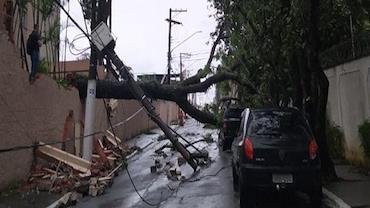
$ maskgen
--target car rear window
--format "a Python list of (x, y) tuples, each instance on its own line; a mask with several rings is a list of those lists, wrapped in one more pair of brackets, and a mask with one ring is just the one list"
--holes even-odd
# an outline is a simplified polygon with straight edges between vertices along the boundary
[(309, 128), (306, 122), (301, 114), (297, 112), (281, 111), (257, 111), (252, 113), (252, 118), (249, 129), (249, 135), (267, 135), (286, 136), (290, 136), (306, 138), (306, 139), (310, 137)]
[(224, 114), (224, 118), (240, 118), (241, 116), (241, 112), (242, 114), (243, 109), (235, 108), (230, 108), (226, 110)]

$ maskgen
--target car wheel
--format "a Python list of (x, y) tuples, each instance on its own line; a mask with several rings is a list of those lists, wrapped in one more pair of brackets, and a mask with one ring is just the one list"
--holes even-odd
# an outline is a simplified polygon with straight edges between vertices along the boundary
[(310, 199), (312, 208), (320, 208), (322, 204), (322, 187), (320, 186), (316, 188), (311, 191), (310, 195)]
[(240, 176), (239, 181), (239, 189), (240, 195), (239, 193), (240, 199), (240, 208), (255, 208), (256, 206), (256, 194), (255, 190), (251, 187), (250, 187), (243, 185), (243, 182)]
[(233, 188), (234, 192), (238, 192), (239, 190), (239, 183), (238, 176), (235, 169), (234, 165), (232, 165), (232, 169), (233, 183)]

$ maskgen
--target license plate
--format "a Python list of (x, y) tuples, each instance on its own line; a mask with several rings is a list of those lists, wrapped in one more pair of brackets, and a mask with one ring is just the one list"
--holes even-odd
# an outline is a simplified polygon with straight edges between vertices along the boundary
[(293, 178), (292, 174), (274, 174), (273, 173), (272, 178), (273, 183), (281, 183), (286, 184), (293, 183)]

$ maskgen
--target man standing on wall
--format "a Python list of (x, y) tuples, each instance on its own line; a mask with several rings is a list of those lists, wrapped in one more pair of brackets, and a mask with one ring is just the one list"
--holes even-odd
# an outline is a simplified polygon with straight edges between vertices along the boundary
[(38, 67), (39, 67), (39, 49), (42, 44), (41, 39), (41, 37), (38, 31), (40, 29), (39, 28), (38, 24), (35, 24), (32, 32), (29, 37), (27, 41), (27, 52), (30, 56), (32, 65), (31, 66), (31, 72), (29, 77), (29, 81), (31, 85), (35, 80), (36, 75)]

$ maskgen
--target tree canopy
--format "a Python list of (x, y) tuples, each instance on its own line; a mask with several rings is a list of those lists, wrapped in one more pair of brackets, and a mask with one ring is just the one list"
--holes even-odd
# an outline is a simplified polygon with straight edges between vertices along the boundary
[[(307, 1), (295, 0), (209, 0), (217, 12), (215, 16), (219, 24), (219, 28), (223, 29), (222, 43), (217, 52), (217, 56), (222, 64), (218, 67), (218, 71), (227, 71), (235, 74), (244, 82), (248, 82), (249, 86), (237, 84), (238, 96), (244, 105), (249, 107), (272, 106), (279, 106), (283, 107), (292, 106), (299, 108), (308, 115), (308, 119), (320, 146), (324, 173), (330, 176), (335, 176), (333, 164), (328, 155), (325, 130), (326, 126), (326, 109), (329, 83), (324, 71), (320, 54), (345, 41), (361, 34), (370, 32), (369, 21), (370, 2), (359, 0), (311, 0)], [(218, 84), (217, 89), (221, 95), (228, 95), (231, 82)], [(352, 50), (348, 46), (345, 50)]]
[[(309, 53), (312, 41), (310, 36), (311, 28), (311, 7), (312, 1), (288, 0), (211, 0), (212, 5), (218, 11), (215, 15), (220, 25), (224, 27), (223, 45), (219, 48), (218, 53), (222, 63), (221, 69), (227, 69), (238, 62), (239, 66), (232, 72), (238, 74), (242, 79), (247, 80), (256, 88), (258, 93), (240, 85), (239, 90), (243, 102), (251, 106), (270, 105), (281, 105), (285, 106), (293, 102), (298, 107), (303, 105), (302, 101), (310, 95), (302, 95), (301, 79), (309, 76)], [(370, 31), (369, 16), (370, 6), (369, 1), (333, 0), (321, 0), (319, 6), (318, 17), (318, 33), (319, 37), (318, 54), (351, 38), (350, 21), (352, 15), (353, 33), (356, 35)], [(219, 89), (225, 88), (227, 84), (219, 84)]]

